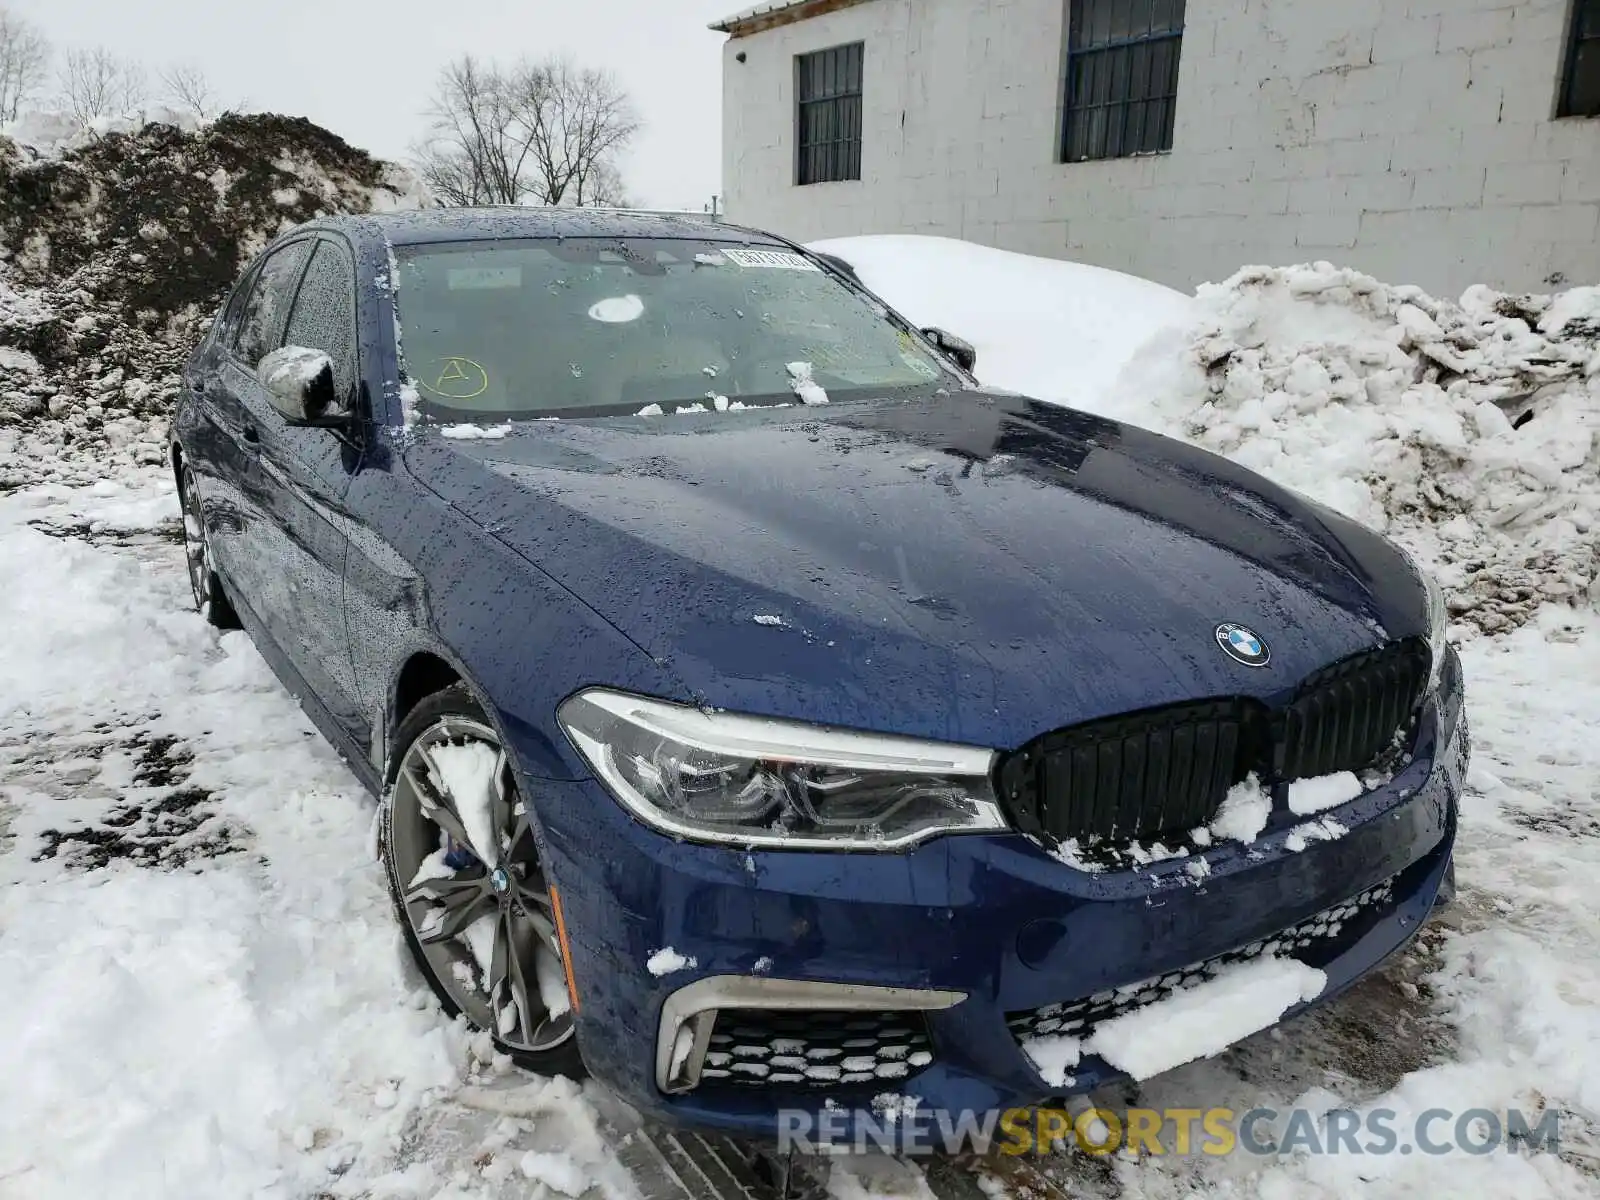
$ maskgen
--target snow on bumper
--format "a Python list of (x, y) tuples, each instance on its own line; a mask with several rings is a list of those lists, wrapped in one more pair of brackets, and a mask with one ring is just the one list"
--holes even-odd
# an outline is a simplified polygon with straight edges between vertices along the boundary
[[(580, 999), (579, 1036), (592, 1074), (652, 1114), (760, 1135), (775, 1134), (780, 1110), (865, 1109), (886, 1090), (915, 1094), (926, 1108), (987, 1111), (1099, 1086), (1120, 1073), (1088, 1048), (1068, 1081), (1048, 1082), (1026, 1052), (1018, 1015), (1130, 994), (1159, 999), (1147, 986), (1190, 967), (1259, 957), (1290, 926), (1323, 931), (1296, 954), (1327, 979), (1316, 1000), (1338, 994), (1406, 942), (1427, 917), (1447, 871), (1467, 750), (1466, 727), (1454, 704), (1449, 712), (1426, 708), (1413, 761), (1388, 783), (1330, 812), (1350, 832), (1334, 840), (1307, 842), (1287, 820), (1246, 845), (1228, 842), (1205, 849), (1206, 873), (1180, 857), (1130, 871), (1093, 874), (1072, 870), (1020, 835), (946, 836), (902, 854), (755, 853), (676, 842), (632, 822), (596, 782), (528, 781), (545, 825), (548, 864), (562, 893)], [(814, 1002), (774, 1011), (759, 997), (807, 990), (755, 987), (713, 1020), (683, 1021), (708, 1009), (673, 998), (705, 980), (741, 977), (898, 990), (889, 1009), (871, 1012), (832, 1002), (821, 987)], [(661, 946), (672, 946), (696, 965), (658, 978), (645, 965)], [(709, 1072), (685, 1090), (680, 1070), (690, 1056)], [(1330, 913), (1345, 917), (1329, 937)]]

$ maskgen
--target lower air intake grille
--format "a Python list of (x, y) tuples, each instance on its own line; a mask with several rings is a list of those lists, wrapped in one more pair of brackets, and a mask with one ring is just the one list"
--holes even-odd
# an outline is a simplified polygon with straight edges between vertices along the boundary
[(920, 1012), (880, 1012), (812, 1010), (790, 1012), (753, 1009), (726, 1009), (718, 1011), (701, 1075), (702, 1081), (759, 1086), (834, 1086), (906, 1080), (929, 1065), (933, 1058), (924, 1015)]
[(1416, 708), (1429, 673), (1431, 651), (1424, 640), (1410, 637), (1336, 663), (1309, 676), (1274, 723), (1272, 775), (1281, 780), (1312, 778), (1343, 771), (1360, 771), (1370, 766), (1390, 744)]
[(1328, 955), (1369, 927), (1375, 919), (1393, 905), (1395, 880), (1391, 878), (1274, 935), (1240, 948), (1162, 975), (1074, 1000), (1006, 1013), (1007, 1026), (1019, 1043), (1035, 1037), (1055, 1035), (1087, 1038), (1096, 1025), (1163, 999), (1213, 977), (1223, 967), (1266, 957), (1291, 956), (1314, 964), (1327, 961)]
[(1249, 767), (1249, 711), (1244, 700), (1223, 700), (1169, 707), (1090, 723), (1045, 735), (1006, 760), (1000, 771), (1000, 792), (1020, 827), (1042, 832), (1057, 840), (1092, 838), (1142, 840), (1207, 824), (1231, 786), (1243, 779)]

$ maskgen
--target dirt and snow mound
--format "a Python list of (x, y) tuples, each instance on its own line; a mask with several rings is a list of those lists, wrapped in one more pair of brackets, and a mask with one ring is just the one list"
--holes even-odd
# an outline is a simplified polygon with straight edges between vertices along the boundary
[(423, 196), (410, 173), (380, 162), (301, 118), (230, 115), (200, 129), (165, 123), (63, 139), (39, 116), (9, 127), (19, 140), (0, 140), (0, 491), (47, 478), (76, 479), (99, 474), (106, 460), (160, 461), (168, 415), (189, 350), (244, 263), (280, 230), (324, 214), (417, 207)]
[(7, 138), (25, 155), (34, 159), (59, 157), (69, 151), (82, 148), (112, 133), (136, 133), (148, 125), (167, 125), (189, 132), (196, 132), (206, 124), (192, 112), (163, 105), (154, 105), (137, 115), (103, 115), (86, 121), (67, 111), (31, 110), (20, 113), (16, 119), (0, 124), (0, 136)]
[(1299, 490), (1405, 544), (1437, 573), (1456, 618), (1491, 634), (1521, 625), (1542, 602), (1600, 602), (1597, 522), (1600, 518), (1600, 288), (1582, 288), (1555, 296), (1511, 296), (1476, 286), (1455, 303), (1324, 263), (1288, 268), (1250, 268), (1198, 292), (1198, 316), (1183, 337), (1154, 340), (1118, 381), (1116, 406), (1127, 418), (1177, 433)]

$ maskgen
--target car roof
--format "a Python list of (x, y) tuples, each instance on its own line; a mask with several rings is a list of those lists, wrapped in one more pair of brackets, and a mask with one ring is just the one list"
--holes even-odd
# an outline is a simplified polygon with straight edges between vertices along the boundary
[(699, 239), (774, 245), (786, 244), (775, 236), (693, 214), (666, 214), (607, 209), (510, 207), (435, 208), (402, 212), (369, 214), (358, 217), (334, 217), (315, 222), (319, 227), (376, 229), (393, 245), (510, 238), (550, 238), (573, 237)]

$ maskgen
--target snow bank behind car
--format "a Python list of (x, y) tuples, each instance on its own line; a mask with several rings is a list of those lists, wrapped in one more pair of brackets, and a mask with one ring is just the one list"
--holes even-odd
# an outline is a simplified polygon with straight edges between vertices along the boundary
[(1197, 319), (1179, 343), (1159, 338), (1129, 365), (1109, 405), (1217, 451), (1395, 538), (1435, 571), (1458, 619), (1491, 634), (1517, 627), (1545, 602), (1598, 602), (1600, 487), (1600, 288), (1577, 289), (1555, 296), (1507, 295), (1479, 285), (1454, 302), (1321, 263), (1287, 268), (1245, 268), (1227, 281), (1199, 289)]
[(844, 258), (866, 284), (918, 326), (938, 326), (971, 342), (978, 352), (978, 374), (987, 384), (1094, 411), (1134, 354), (1158, 329), (1186, 327), (1194, 321), (1194, 300), (1165, 286), (1103, 268), (1018, 254), (953, 239), (913, 235), (845, 237), (810, 244), (812, 249)]
[(918, 323), (942, 325), (979, 346), (978, 375), (987, 382), (1153, 428), (1228, 456), (1396, 539), (1438, 576), (1458, 621), (1490, 634), (1520, 626), (1544, 602), (1600, 604), (1600, 288), (1580, 288), (1553, 296), (1504, 294), (1479, 286), (1452, 302), (1325, 263), (1278, 268), (1250, 267), (1189, 297), (1118, 273), (932, 238), (884, 237), (834, 240), (815, 246), (852, 262), (869, 285)]

